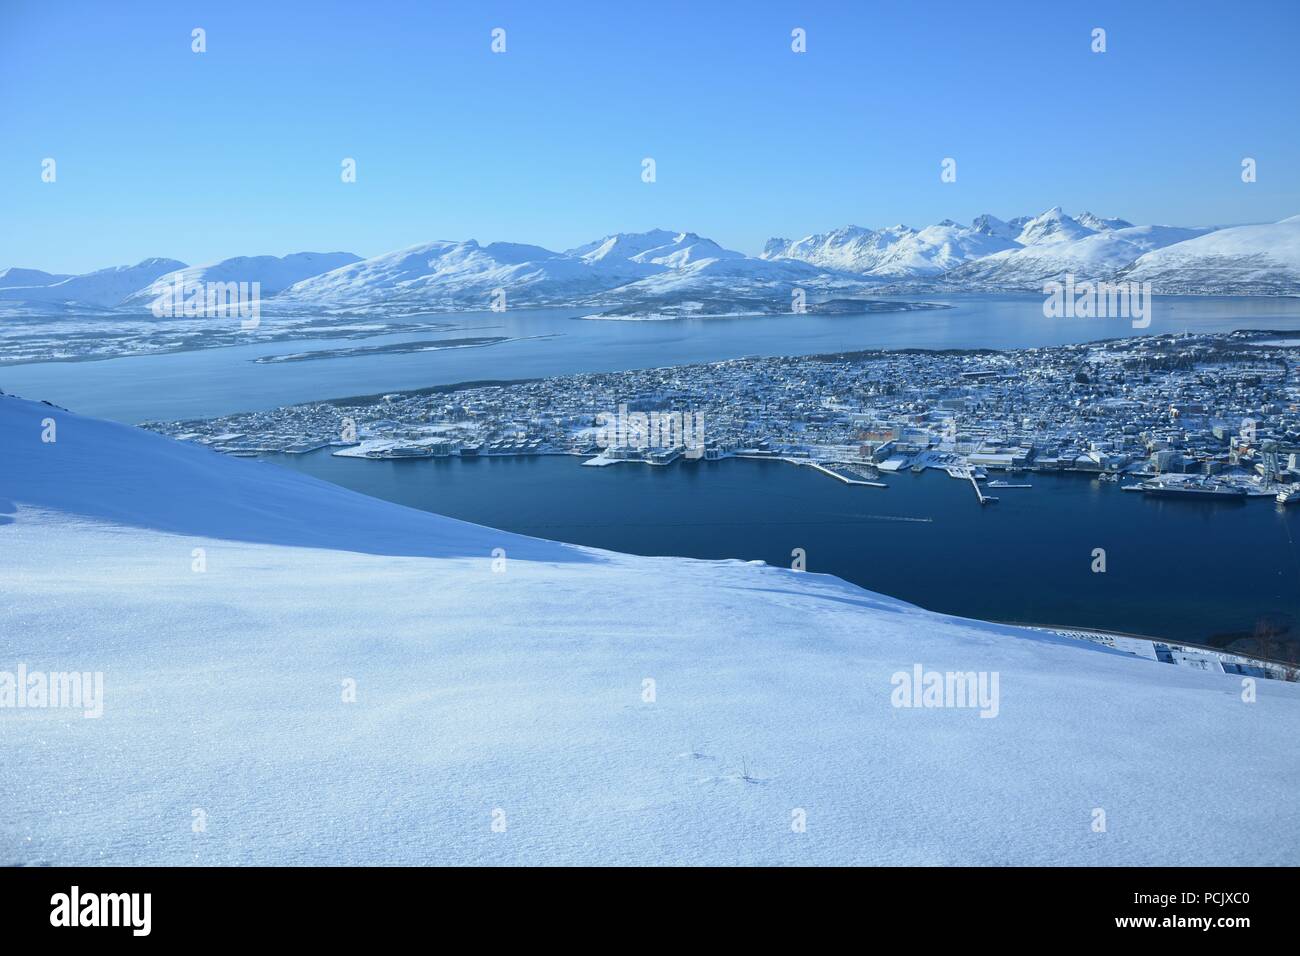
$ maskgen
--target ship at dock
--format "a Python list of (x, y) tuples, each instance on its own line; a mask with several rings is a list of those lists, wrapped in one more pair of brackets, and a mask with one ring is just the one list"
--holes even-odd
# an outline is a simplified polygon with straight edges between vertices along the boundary
[(1244, 501), (1247, 496), (1246, 489), (1223, 483), (1210, 481), (1203, 478), (1172, 480), (1152, 479), (1133, 485), (1125, 486), (1123, 490), (1130, 491), (1139, 491), (1149, 495), (1160, 497), (1177, 497), (1191, 499)]

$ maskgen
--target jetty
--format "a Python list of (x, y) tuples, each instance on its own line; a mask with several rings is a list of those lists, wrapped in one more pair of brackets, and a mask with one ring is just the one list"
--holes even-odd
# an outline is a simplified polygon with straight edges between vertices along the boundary
[(968, 479), (975, 491), (978, 500), (981, 505), (985, 505), (997, 502), (998, 498), (993, 496), (985, 495), (978, 482), (973, 471), (969, 466), (963, 465), (956, 465), (949, 468), (949, 473), (955, 477), (959, 477)]

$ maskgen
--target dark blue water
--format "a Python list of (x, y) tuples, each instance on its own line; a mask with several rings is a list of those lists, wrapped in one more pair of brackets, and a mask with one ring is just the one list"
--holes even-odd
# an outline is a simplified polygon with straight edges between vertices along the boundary
[[(1300, 508), (1280, 509), (1271, 498), (1232, 503), (1154, 499), (1079, 475), (1015, 477), (1035, 487), (994, 491), (1001, 501), (981, 509), (969, 484), (936, 472), (888, 476), (888, 490), (850, 486), (803, 467), (764, 461), (680, 462), (664, 469), (635, 464), (587, 469), (576, 458), (561, 456), (392, 462), (336, 458), (323, 451), (304, 456), (267, 456), (275, 462), (380, 498), (502, 529), (637, 554), (753, 559), (789, 566), (793, 548), (805, 549), (808, 571), (826, 572), (937, 611), (993, 620), (1092, 627), (1221, 645), (1251, 633), (1261, 619), (1295, 631), (1300, 618)], [(1106, 573), (1092, 572), (1094, 548), (1106, 549)]]
[[(428, 332), (382, 335), (361, 339), (320, 339), (244, 345), (185, 352), (71, 363), (46, 363), (0, 367), (0, 390), (32, 399), (45, 399), (80, 413), (127, 422), (203, 418), (325, 399), (372, 394), (478, 380), (526, 378), (709, 362), (745, 356), (800, 355), (873, 348), (1026, 348), (1173, 331), (1224, 331), (1241, 328), (1300, 329), (1300, 301), (1285, 298), (1155, 297), (1151, 327), (1137, 331), (1124, 319), (1044, 319), (1041, 296), (947, 295), (916, 297), (952, 305), (949, 309), (857, 315), (805, 315), (664, 321), (584, 321), (573, 318), (591, 310), (561, 309), (471, 313), (438, 317), (459, 326), (442, 336)], [(513, 340), (486, 347), (399, 354), (341, 356), (319, 361), (256, 364), (257, 357), (313, 350), (371, 346), (471, 335), (509, 336)], [(275, 318), (263, 317), (269, 331)]]
[[(757, 462), (681, 463), (665, 470), (633, 465), (594, 470), (568, 458), (384, 462), (338, 459), (320, 453), (276, 460), (365, 493), (491, 526), (632, 553), (754, 559), (789, 565), (791, 549), (804, 548), (810, 567), (936, 610), (987, 619), (1077, 625), (1213, 643), (1251, 632), (1261, 619), (1300, 631), (1300, 568), (1294, 542), (1300, 539), (1300, 507), (1281, 515), (1271, 500), (1236, 504), (1152, 500), (1077, 476), (1035, 477), (1033, 490), (1004, 490), (999, 504), (981, 510), (970, 486), (938, 474), (895, 476), (888, 490), (855, 488), (793, 465)], [(1156, 297), (1151, 327), (1136, 331), (1124, 320), (1047, 320), (1039, 296), (940, 296), (952, 309), (850, 316), (811, 315), (659, 322), (578, 321), (579, 310), (540, 310), (448, 316), (461, 328), (447, 337), (481, 333), (518, 339), (486, 348), (330, 358), (322, 361), (256, 365), (258, 356), (439, 337), (429, 332), (249, 345), (172, 354), (0, 368), (0, 389), (93, 415), (130, 422), (206, 417), (301, 402), (484, 379), (513, 379), (713, 361), (747, 355), (793, 355), (870, 348), (1023, 348), (1161, 332), (1300, 328), (1300, 306), (1295, 299)], [(1092, 549), (1107, 549), (1108, 573), (1091, 573)]]

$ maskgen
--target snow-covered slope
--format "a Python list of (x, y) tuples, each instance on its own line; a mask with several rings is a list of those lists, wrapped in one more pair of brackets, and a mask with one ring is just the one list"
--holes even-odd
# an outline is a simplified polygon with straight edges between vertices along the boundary
[(784, 259), (798, 260), (824, 267), (865, 274), (875, 269), (892, 246), (903, 236), (912, 233), (908, 227), (901, 225), (875, 230), (850, 225), (822, 234), (810, 235), (798, 240), (779, 238), (768, 239), (761, 257), (768, 260)]
[(36, 287), (47, 286), (72, 277), (66, 274), (53, 274), (40, 270), (15, 267), (8, 267), (0, 271), (0, 288), (17, 287)]
[(705, 314), (732, 312), (788, 312), (792, 306), (792, 292), (799, 288), (812, 298), (841, 289), (854, 293), (868, 287), (862, 278), (793, 260), (768, 260), (735, 255), (690, 259), (691, 254), (700, 251), (697, 244), (681, 250), (674, 268), (665, 269), (644, 279), (624, 284), (591, 298), (593, 304), (643, 312), (672, 310), (676, 314), (699, 312)]
[[(561, 253), (535, 246), (501, 243), (480, 246), (476, 241), (432, 243), (365, 260), (295, 284), (282, 297), (282, 301), (348, 305), (419, 303), (433, 306), (486, 307), (495, 289), (505, 290), (508, 305), (595, 303), (666, 305), (694, 296), (720, 296), (734, 300), (750, 296), (757, 287), (769, 291), (794, 279), (809, 280), (825, 273), (824, 269), (776, 264), (745, 256), (694, 233), (653, 230), (648, 232), (615, 234)], [(775, 294), (789, 302), (788, 288)]]
[(875, 231), (849, 225), (825, 234), (812, 235), (798, 240), (770, 239), (765, 247), (762, 258), (801, 260), (821, 267), (890, 278), (939, 274), (963, 262), (1012, 247), (1014, 243), (1006, 233), (1006, 224), (990, 217), (980, 217), (972, 227), (964, 227), (950, 220), (916, 231), (902, 224)]
[[(638, 558), (524, 538), (377, 501), (293, 473), (20, 399), (0, 396), (0, 670), (103, 672), (103, 717), (66, 709), (0, 709), (0, 863), (629, 863), (1291, 864), (1300, 863), (1300, 767), (1289, 757), (1300, 729), (1300, 686), (1261, 680), (1256, 704), (1242, 703), (1238, 679), (1143, 660), (1013, 628), (939, 616), (817, 574), (743, 563)], [(966, 708), (894, 708), (894, 674), (924, 669), (998, 673), (997, 717)], [(43, 442), (44, 419), (56, 421), (56, 442)]]
[(150, 258), (132, 266), (118, 266), (64, 279), (51, 284), (0, 288), (0, 300), (13, 300), (35, 302), (71, 303), (110, 308), (118, 306), (132, 294), (149, 285), (160, 276), (185, 267), (185, 263), (165, 258)]
[(1105, 218), (1097, 216), (1089, 211), (1075, 217), (1076, 222), (1087, 228), (1097, 232), (1108, 230), (1128, 228), (1135, 224), (1119, 218)]
[(1151, 281), (1154, 291), (1172, 294), (1300, 294), (1300, 215), (1274, 223), (1242, 226), (1227, 228), (1148, 252), (1122, 271), (1122, 278), (1133, 281)]
[(561, 301), (580, 297), (661, 271), (665, 267), (650, 262), (632, 262), (629, 258), (615, 254), (599, 255), (596, 249), (583, 256), (554, 252), (537, 246), (511, 243), (493, 243), (483, 246), (474, 240), (459, 242), (445, 241), (425, 244), (363, 260), (293, 285), (283, 296), (284, 300), (344, 305), (412, 302), (433, 305), (456, 304), (486, 308), (494, 289), (506, 289), (507, 303)]
[(619, 233), (609, 235), (566, 251), (566, 255), (579, 257), (590, 262), (597, 262), (607, 260), (626, 261), (645, 252), (676, 242), (681, 234), (662, 229), (654, 229), (645, 232), (637, 233)]
[(576, 256), (593, 265), (613, 265), (623, 262), (637, 263), (646, 266), (660, 266), (664, 269), (643, 269), (642, 274), (654, 274), (669, 268), (681, 268), (704, 259), (727, 258), (745, 258), (742, 253), (725, 249), (714, 241), (689, 232), (676, 233), (659, 228), (643, 233), (623, 233), (611, 235), (567, 251), (565, 255)]
[(124, 301), (123, 305), (147, 305), (157, 297), (154, 284), (173, 284), (179, 280), (187, 284), (207, 282), (259, 282), (262, 296), (270, 296), (302, 280), (360, 261), (360, 256), (344, 252), (321, 253), (303, 252), (280, 257), (268, 256), (237, 257), (206, 265), (188, 267), (165, 274), (146, 287), (136, 291)]
[(1070, 274), (1082, 279), (1108, 279), (1147, 252), (1205, 234), (1207, 229), (1164, 226), (1131, 226), (1084, 233), (1075, 238), (1047, 239), (1048, 234), (1073, 235), (1078, 231), (1057, 221), (1025, 226), (1034, 242), (966, 263), (945, 274), (941, 279), (946, 287), (969, 289), (1012, 289), (1041, 291), (1043, 283)]
[[(918, 230), (901, 225), (875, 231), (852, 226), (798, 240), (771, 239), (762, 256), (771, 260), (794, 259), (890, 282), (901, 287), (924, 285), (952, 291), (1041, 290), (1043, 282), (1070, 273), (1082, 278), (1108, 279), (1131, 266), (1146, 253), (1205, 235), (1211, 228), (1148, 225), (1136, 226), (1120, 218), (1104, 218), (1089, 212), (1071, 218), (1058, 205), (1034, 217), (1018, 217), (1006, 222), (987, 214), (978, 217), (967, 227), (949, 220)], [(1279, 280), (1275, 270), (1262, 269), (1255, 273), (1244, 272), (1233, 288), (1242, 293), (1273, 291)], [(1172, 285), (1178, 266), (1171, 266), (1165, 283)], [(1172, 257), (1158, 262), (1183, 263), (1190, 261)]]
[(681, 233), (674, 237), (672, 241), (645, 250), (632, 257), (632, 261), (641, 263), (658, 265), (670, 269), (682, 269), (699, 263), (706, 260), (739, 260), (748, 258), (742, 253), (732, 250), (725, 249), (712, 240), (698, 236), (694, 233)]
[(1013, 241), (1019, 234), (1027, 218), (1005, 222), (989, 214), (983, 214), (973, 219), (971, 227), (972, 231), (978, 234)]
[(1065, 214), (1058, 205), (1048, 210), (1026, 223), (1015, 241), (1025, 246), (1062, 242), (1081, 239), (1094, 233), (1095, 231)]

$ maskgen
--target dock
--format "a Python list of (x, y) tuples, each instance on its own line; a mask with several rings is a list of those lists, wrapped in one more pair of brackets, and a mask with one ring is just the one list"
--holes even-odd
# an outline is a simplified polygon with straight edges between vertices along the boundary
[(858, 477), (861, 473), (854, 469), (842, 467), (838, 468), (828, 467), (816, 462), (807, 462), (811, 467), (821, 472), (839, 480), (847, 484), (883, 488), (889, 487), (886, 483)]
[(981, 505), (998, 502), (998, 497), (985, 495), (979, 485), (972, 469), (965, 465), (961, 466), (953, 466), (949, 473), (956, 477), (963, 477), (968, 479), (975, 491), (978, 500)]

